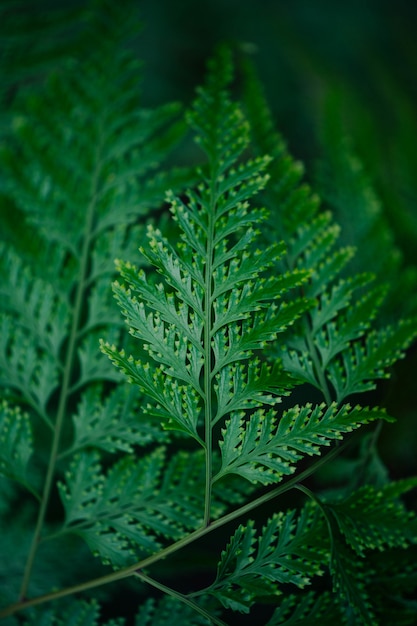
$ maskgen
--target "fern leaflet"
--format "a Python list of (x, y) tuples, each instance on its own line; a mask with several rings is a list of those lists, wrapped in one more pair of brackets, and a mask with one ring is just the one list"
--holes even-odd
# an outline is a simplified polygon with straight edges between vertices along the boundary
[(378, 409), (369, 410), (358, 406), (352, 408), (347, 404), (338, 409), (336, 403), (327, 408), (324, 404), (313, 407), (309, 403), (303, 407), (296, 406), (284, 412), (279, 419), (276, 413), (259, 410), (252, 414), (246, 423), (243, 414), (234, 413), (223, 431), (223, 442), (221, 442), (222, 466), (215, 480), (229, 473), (235, 473), (251, 481), (265, 484), (276, 483), (286, 475), (294, 472), (297, 461), (306, 455), (321, 454), (321, 446), (328, 446), (336, 439), (342, 439), (343, 435), (364, 424), (381, 418), (392, 421), (385, 412)]

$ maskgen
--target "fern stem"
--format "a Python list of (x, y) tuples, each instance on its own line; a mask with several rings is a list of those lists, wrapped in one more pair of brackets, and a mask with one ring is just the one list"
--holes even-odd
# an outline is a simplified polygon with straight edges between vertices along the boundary
[(205, 274), (205, 312), (204, 335), (204, 381), (205, 403), (205, 443), (206, 465), (204, 522), (204, 526), (208, 526), (210, 522), (211, 508), (212, 484), (212, 423), (213, 419), (212, 398), (212, 350), (211, 345), (212, 313), (212, 288), (214, 227), (216, 179), (213, 172), (211, 187), (211, 204), (208, 216), (207, 241), (207, 252)]
[(187, 596), (176, 591), (156, 581), (140, 571), (136, 571), (134, 575), (150, 585), (185, 604), (206, 618), (212, 623), (218, 626), (228, 626), (225, 622), (220, 619), (213, 616), (207, 611)]
[(330, 568), (332, 562), (334, 551), (334, 540), (332, 524), (330, 517), (327, 511), (325, 506), (319, 498), (309, 489), (303, 485), (297, 484), (293, 486), (299, 490), (306, 495), (313, 501), (315, 502), (320, 509), (325, 519), (328, 530), (330, 542)]
[(315, 371), (318, 377), (318, 381), (320, 385), (320, 390), (322, 391), (326, 405), (329, 406), (332, 404), (332, 399), (328, 383), (325, 376), (318, 356), (317, 349), (312, 338), (310, 329), (306, 323), (306, 334), (309, 351), (312, 359)]
[(215, 530), (263, 505), (295, 487), (299, 482), (304, 480), (316, 471), (323, 465), (337, 456), (349, 445), (350, 441), (337, 446), (330, 452), (308, 468), (282, 485), (229, 513), (208, 525), (197, 530), (157, 553), (148, 557), (133, 565), (118, 571), (57, 591), (52, 592), (29, 600), (22, 600), (0, 611), (0, 619), (11, 615), (26, 608), (92, 589), (107, 584), (126, 578), (135, 574), (137, 570), (145, 568), (165, 558)]
[(66, 412), (68, 398), (70, 391), (71, 377), (76, 351), (77, 334), (81, 316), (86, 280), (88, 273), (89, 253), (97, 195), (98, 178), (99, 168), (97, 164), (92, 180), (90, 199), (85, 222), (86, 227), (81, 256), (79, 277), (74, 305), (71, 328), (69, 336), (59, 400), (49, 460), (37, 521), (25, 567), (19, 598), (23, 600), (26, 596), (36, 555), (38, 548), (52, 489), (59, 449), (62, 428)]

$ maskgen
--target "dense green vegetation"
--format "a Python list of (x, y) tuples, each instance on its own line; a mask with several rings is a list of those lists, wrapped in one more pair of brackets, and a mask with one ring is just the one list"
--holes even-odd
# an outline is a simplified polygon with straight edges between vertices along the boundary
[[(0, 174), (1, 265), (0, 304), (0, 516), (0, 615), (5, 625), (127, 624), (158, 626), (177, 624), (410, 624), (416, 623), (416, 410), (413, 389), (417, 327), (415, 244), (417, 234), (412, 143), (415, 124), (405, 62), (394, 78), (391, 65), (402, 51), (375, 62), (371, 44), (395, 48), (396, 32), (388, 28), (388, 4), (380, 13), (351, 4), (333, 16), (341, 39), (324, 37), (333, 14), (300, 1), (296, 10), (266, 1), (255, 22), (252, 4), (214, 5), (198, 23), (191, 5), (144, 4), (139, 15), (134, 1), (120, 7), (106, 0), (52, 6), (10, 0), (1, 7), (2, 55)], [(344, 46), (355, 31), (357, 43), (369, 37), (369, 50), (361, 48), (368, 78), (361, 75)], [(398, 120), (383, 137), (387, 94), (395, 101)], [(364, 108), (376, 86), (382, 88), (372, 121)], [(289, 153), (286, 139), (307, 169)]]

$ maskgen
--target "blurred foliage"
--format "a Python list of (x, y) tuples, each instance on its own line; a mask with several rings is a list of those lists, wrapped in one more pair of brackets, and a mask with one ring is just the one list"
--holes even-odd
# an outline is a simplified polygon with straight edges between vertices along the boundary
[[(206, 61), (219, 41), (232, 41), (253, 56), (273, 112), (293, 154), (309, 164), (323, 154), (322, 127), (328, 112), (329, 98), (338, 93), (338, 105), (346, 130), (381, 199), (387, 219), (408, 261), (415, 261), (415, 239), (417, 235), (417, 194), (415, 188), (417, 161), (415, 138), (417, 129), (416, 96), (414, 79), (417, 51), (414, 29), (417, 18), (417, 5), (406, 0), (400, 0), (394, 4), (388, 0), (354, 0), (336, 3), (326, 0), (297, 0), (290, 2), (283, 0), (205, 0), (199, 1), (144, 0), (137, 3), (144, 27), (137, 45), (139, 56), (144, 62), (146, 104), (152, 105), (173, 100), (190, 101), (203, 75)], [(87, 39), (78, 13), (88, 5), (84, 0), (62, 0), (58, 3), (42, 0), (4, 0), (0, 9), (2, 20), (2, 47), (7, 64), (2, 69), (2, 89), (8, 103), (15, 93), (16, 85), (38, 78), (42, 72), (59, 63), (74, 50), (95, 43)]]

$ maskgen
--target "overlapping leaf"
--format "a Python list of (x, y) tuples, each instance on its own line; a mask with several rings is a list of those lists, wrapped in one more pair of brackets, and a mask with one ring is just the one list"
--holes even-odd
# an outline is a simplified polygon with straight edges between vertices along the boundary
[(353, 271), (371, 271), (375, 273), (379, 285), (389, 285), (389, 296), (383, 303), (381, 313), (385, 321), (396, 322), (400, 316), (415, 314), (417, 305), (416, 296), (417, 274), (415, 262), (411, 265), (404, 262), (403, 251), (399, 248), (386, 211), (390, 206), (384, 207), (367, 169), (357, 153), (352, 138), (348, 136), (342, 112), (342, 95), (331, 88), (323, 101), (325, 112), (320, 130), (321, 140), (324, 151), (324, 157), (316, 171), (316, 184), (324, 200), (331, 206), (337, 220), (342, 226), (342, 236), (345, 241), (349, 241), (357, 247), (357, 253), (353, 261)]
[(203, 467), (201, 453), (191, 459), (187, 454), (179, 453), (167, 462), (163, 447), (157, 449), (139, 459), (129, 456), (124, 456), (104, 473), (101, 467), (99, 454), (91, 451), (83, 451), (76, 455), (66, 475), (66, 482), (60, 484), (60, 492), (65, 511), (65, 526), (62, 532), (71, 532), (81, 536), (88, 544), (93, 552), (105, 562), (117, 567), (133, 562), (141, 556), (156, 552), (164, 539), (177, 539), (190, 529), (194, 530), (201, 522)]
[[(211, 531), (210, 522), (246, 499), (256, 484), (269, 485), (292, 473), (301, 458), (313, 455), (362, 424), (388, 416), (381, 410), (337, 405), (350, 394), (370, 389), (407, 347), (415, 333), (412, 320), (382, 332), (369, 330), (384, 292), (371, 286), (369, 275), (346, 278), (346, 267), (354, 251), (337, 246), (338, 230), (327, 213), (317, 214), (317, 200), (300, 181), (301, 171), (278, 141), (276, 166), (267, 155), (248, 158), (249, 128), (240, 107), (231, 101), (228, 90), (231, 74), (230, 56), (222, 52), (212, 61), (206, 85), (200, 90), (188, 119), (207, 158), (197, 180), (186, 172), (154, 173), (154, 169), (183, 132), (182, 122), (175, 123), (178, 107), (169, 105), (156, 111), (138, 110), (135, 82), (136, 64), (128, 52), (115, 56), (110, 27), (113, 17), (118, 31), (126, 17), (110, 4), (98, 36), (96, 31), (97, 53), (52, 77), (43, 97), (34, 92), (14, 117), (15, 138), (0, 155), (10, 181), (2, 190), (36, 227), (36, 243), (48, 241), (33, 270), (49, 259), (48, 280), (31, 282), (23, 265), (12, 259), (6, 274), (7, 314), (1, 317), (0, 364), (8, 376), (0, 381), (44, 417), (54, 436), (44, 504), (51, 498), (53, 465), (75, 454), (59, 488), (66, 519), (62, 529), (48, 536), (43, 512), (44, 541), (77, 534), (103, 562), (118, 568), (137, 562), (199, 528), (202, 534)], [(363, 488), (343, 501), (326, 501), (319, 506), (305, 506), (301, 514), (275, 514), (259, 533), (253, 522), (239, 526), (221, 557), (214, 585), (190, 595), (244, 613), (258, 600), (275, 598), (290, 585), (301, 589), (329, 563), (339, 607), (329, 608), (329, 595), (301, 594), (298, 608), (288, 595), (269, 621), (270, 626), (342, 617), (348, 623), (376, 624), (377, 616), (372, 596), (373, 567), (366, 568), (363, 557), (376, 549), (402, 549), (415, 542), (415, 519), (397, 499), (408, 487)], [(25, 484), (31, 445), (27, 421), (21, 412), (2, 405), (0, 412), (1, 436), (6, 450), (0, 459), (2, 473)], [(148, 245), (140, 245), (143, 260), (157, 270), (143, 270), (132, 249), (141, 243), (142, 229), (133, 225), (139, 215), (159, 201), (163, 187), (174, 188), (167, 196), (180, 241), (174, 246), (154, 225), (148, 228)], [(276, 174), (270, 207), (279, 206), (278, 233), (286, 239), (258, 249), (260, 230), (266, 225), (267, 211), (250, 206), (251, 197), (265, 188), (268, 168)], [(180, 604), (146, 602), (137, 616), (137, 624), (205, 623)], [(205, 453), (151, 447), (135, 458), (136, 448), (169, 439), (154, 428), (155, 417), (166, 427), (193, 436)], [(295, 406), (279, 414), (280, 399), (296, 382), (309, 382), (323, 392), (327, 404)], [(61, 615), (45, 610), (36, 623), (58, 626), (65, 621), (80, 624), (98, 622), (98, 606), (75, 603)], [(113, 271), (112, 258), (132, 258), (133, 263), (117, 261), (122, 283), (113, 289), (132, 336), (119, 351), (121, 320), (115, 319), (107, 282)], [(99, 335), (108, 339), (101, 347), (119, 369), (149, 397), (144, 401), (135, 386), (130, 393), (119, 385), (120, 375), (96, 350)], [(279, 337), (282, 341), (271, 363), (260, 351)], [(175, 194), (184, 176), (195, 186), (179, 198)], [(224, 426), (219, 456), (213, 428)], [(59, 455), (60, 439), (71, 439), (66, 450)], [(65, 426), (74, 405), (73, 432)], [(28, 568), (41, 537), (35, 535)], [(21, 310), (17, 326), (10, 317)]]

